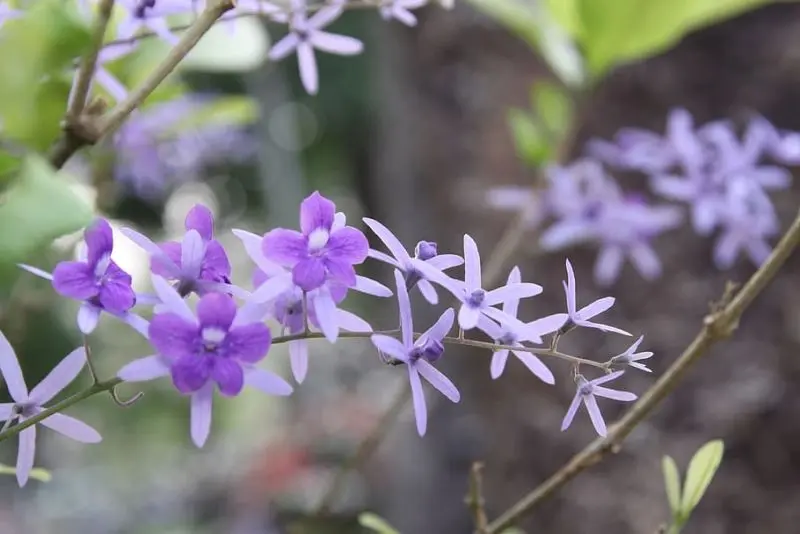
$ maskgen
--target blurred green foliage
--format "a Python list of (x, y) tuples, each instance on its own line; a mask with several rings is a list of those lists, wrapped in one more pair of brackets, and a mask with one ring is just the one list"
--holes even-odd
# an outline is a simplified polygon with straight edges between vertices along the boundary
[[(52, 480), (52, 476), (50, 472), (42, 468), (34, 468), (30, 470), (29, 474), (29, 478), (43, 482), (49, 482)], [(16, 476), (17, 468), (9, 466), (4, 464), (0, 464), (0, 475), (9, 475)]]

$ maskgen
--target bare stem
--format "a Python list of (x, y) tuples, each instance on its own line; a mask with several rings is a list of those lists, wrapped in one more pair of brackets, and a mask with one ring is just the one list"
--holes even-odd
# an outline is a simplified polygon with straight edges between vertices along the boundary
[(475, 534), (487, 534), (488, 522), (483, 494), (483, 485), (482, 474), (483, 464), (479, 462), (474, 462), (470, 470), (469, 485), (469, 492), (465, 500), (472, 513), (475, 525)]
[(91, 85), (100, 51), (103, 47), (103, 43), (113, 8), (115, 0), (101, 0), (98, 6), (97, 17), (94, 22), (91, 47), (89, 51), (84, 57), (77, 72), (73, 94), (73, 100), (68, 104), (67, 120), (77, 120), (83, 112)]
[(622, 442), (642, 420), (646, 418), (679, 383), (685, 372), (715, 344), (731, 335), (737, 327), (741, 315), (778, 272), (800, 242), (800, 212), (792, 225), (766, 261), (752, 276), (738, 294), (705, 317), (701, 331), (673, 364), (660, 378), (618, 422), (610, 427), (606, 437), (597, 439), (576, 455), (552, 476), (525, 496), (489, 525), (487, 534), (498, 534), (516, 523), (536, 506), (586, 469), (602, 460), (606, 455), (617, 450)]

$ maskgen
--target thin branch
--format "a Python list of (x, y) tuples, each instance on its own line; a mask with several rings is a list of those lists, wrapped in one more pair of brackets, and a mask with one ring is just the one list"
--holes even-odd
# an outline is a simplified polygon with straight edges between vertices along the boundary
[(602, 460), (606, 455), (617, 450), (622, 442), (642, 420), (646, 418), (679, 383), (685, 372), (715, 344), (731, 335), (736, 328), (742, 314), (782, 267), (800, 242), (800, 212), (797, 218), (766, 261), (751, 277), (738, 294), (723, 306), (709, 314), (704, 320), (702, 330), (681, 355), (661, 377), (619, 421), (610, 428), (606, 437), (597, 439), (576, 455), (553, 475), (538, 487), (529, 493), (489, 525), (488, 534), (498, 534), (516, 523), (537, 505), (586, 469)]
[(114, 5), (114, 0), (101, 0), (98, 7), (97, 17), (94, 22), (91, 46), (88, 53), (84, 57), (77, 72), (73, 94), (73, 99), (68, 105), (67, 120), (77, 120), (83, 112), (90, 89), (100, 51), (103, 47), (103, 43)]
[(465, 501), (472, 513), (475, 525), (475, 534), (487, 534), (488, 522), (487, 515), (485, 509), (485, 501), (483, 495), (483, 485), (482, 474), (483, 464), (479, 462), (474, 462), (470, 470), (469, 485), (469, 491)]

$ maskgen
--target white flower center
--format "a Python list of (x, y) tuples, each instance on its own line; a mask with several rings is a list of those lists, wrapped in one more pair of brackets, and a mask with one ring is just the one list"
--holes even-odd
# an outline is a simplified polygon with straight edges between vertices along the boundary
[(308, 238), (308, 248), (310, 252), (315, 252), (323, 248), (327, 243), (329, 239), (329, 234), (327, 230), (323, 228), (317, 228), (311, 232)]
[(226, 335), (226, 331), (217, 327), (207, 327), (202, 329), (201, 335), (205, 348), (210, 351), (215, 349), (224, 339)]

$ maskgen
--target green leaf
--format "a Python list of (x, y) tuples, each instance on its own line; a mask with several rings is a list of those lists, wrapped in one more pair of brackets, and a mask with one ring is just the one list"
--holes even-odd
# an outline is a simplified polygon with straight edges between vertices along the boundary
[(724, 444), (720, 439), (708, 443), (699, 449), (690, 462), (684, 485), (681, 507), (681, 513), (687, 518), (701, 499), (720, 465), (724, 450)]
[(669, 504), (673, 517), (678, 516), (681, 509), (680, 476), (677, 466), (673, 458), (669, 456), (664, 456), (662, 460), (662, 469), (665, 482), (666, 492)]
[(567, 33), (573, 37), (579, 37), (583, 31), (579, 4), (579, 0), (544, 0), (544, 3), (553, 18)]
[(176, 133), (190, 129), (196, 129), (216, 125), (246, 125), (255, 121), (259, 115), (259, 107), (255, 100), (246, 96), (228, 96), (217, 98), (192, 113), (176, 123), (173, 128), (166, 129), (168, 133)]
[(548, 161), (553, 151), (548, 142), (548, 136), (543, 132), (541, 127), (535, 123), (529, 113), (519, 109), (513, 108), (508, 111), (507, 118), (512, 134), (517, 154), (523, 162), (532, 167), (537, 167)]
[(61, 175), (45, 160), (39, 156), (31, 154), (25, 158), (19, 173), (0, 197), (0, 260), (4, 263), (13, 263), (20, 261), (33, 252), (47, 245), (56, 238), (79, 230), (91, 222), (93, 214), (89, 206), (72, 191), (65, 176)]
[[(51, 482), (52, 476), (50, 472), (42, 468), (33, 468), (29, 473), (29, 477), (33, 479), (38, 480), (42, 482)], [(0, 475), (9, 475), (16, 476), (17, 470), (16, 468), (4, 464), (0, 464)]]
[(543, 122), (551, 134), (555, 134), (560, 137), (566, 130), (571, 120), (573, 111), (571, 99), (557, 86), (551, 83), (545, 82), (540, 82), (533, 85), (531, 98), (532, 102), (532, 106), (536, 114)]
[(366, 512), (359, 515), (359, 524), (364, 527), (372, 530), (380, 534), (401, 534), (391, 526), (382, 518), (374, 513)]
[[(734, 16), (769, 2), (769, 0), (577, 0), (581, 23), (575, 27), (579, 29), (580, 41), (585, 52), (590, 70), (596, 75), (602, 74), (615, 64), (645, 57), (658, 53), (674, 45), (689, 32)], [(568, 20), (569, 15), (561, 14), (560, 19)], [(550, 0), (551, 4), (561, 0)]]

